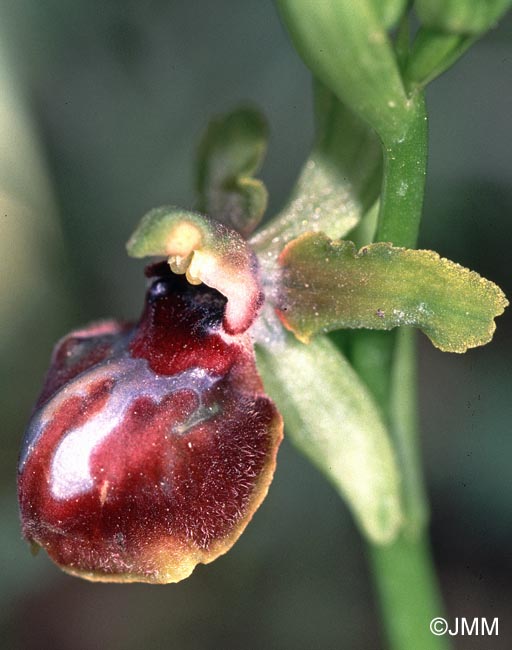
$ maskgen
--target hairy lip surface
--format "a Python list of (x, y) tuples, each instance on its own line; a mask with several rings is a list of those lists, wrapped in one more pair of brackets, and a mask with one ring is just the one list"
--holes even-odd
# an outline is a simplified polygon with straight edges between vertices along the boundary
[(57, 345), (42, 397), (27, 430), (19, 466), (19, 497), (25, 538), (44, 547), (52, 559), (68, 571), (94, 580), (169, 582), (187, 577), (198, 562), (209, 562), (232, 546), (265, 496), (274, 471), (276, 455), (282, 435), (282, 421), (270, 399), (264, 395), (248, 334), (225, 337), (222, 332), (223, 299), (213, 289), (189, 286), (185, 281), (163, 275), (150, 286), (141, 320), (134, 328), (110, 320), (70, 334)]

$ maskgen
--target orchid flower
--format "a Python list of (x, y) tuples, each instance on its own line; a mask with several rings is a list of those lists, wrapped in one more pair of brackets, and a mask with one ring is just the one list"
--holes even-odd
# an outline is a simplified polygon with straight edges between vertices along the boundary
[[(490, 341), (495, 321), (508, 302), (495, 284), (431, 251), (406, 249), (384, 242), (356, 245), (363, 228), (371, 228), (371, 206), (377, 201), (381, 174), (380, 147), (373, 134), (327, 91), (317, 95), (325, 120), (287, 206), (259, 229), (268, 197), (263, 183), (256, 177), (266, 149), (267, 126), (258, 113), (246, 107), (212, 122), (199, 148), (198, 210), (165, 206), (149, 211), (126, 245), (131, 257), (154, 259), (146, 269), (149, 282), (142, 316), (136, 325), (107, 319), (70, 333), (56, 345), (42, 392), (25, 435), (19, 467), (19, 496), (24, 536), (68, 572), (91, 580), (169, 583), (188, 577), (198, 563), (210, 563), (234, 544), (265, 497), (273, 475), (284, 426), (291, 439), (329, 479), (348, 504), (363, 533), (378, 545), (394, 540), (407, 523), (404, 513), (400, 462), (381, 410), (340, 346), (328, 333), (340, 329), (417, 327), (441, 350), (459, 352)], [(349, 141), (337, 134), (352, 133)]]

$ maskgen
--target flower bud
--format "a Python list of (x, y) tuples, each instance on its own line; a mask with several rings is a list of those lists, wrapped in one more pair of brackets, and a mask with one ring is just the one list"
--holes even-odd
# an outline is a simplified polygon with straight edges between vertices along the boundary
[(111, 581), (175, 582), (187, 577), (198, 563), (208, 563), (229, 549), (237, 539), (266, 495), (274, 470), (277, 450), (282, 437), (282, 420), (271, 400), (265, 395), (256, 368), (249, 334), (228, 335), (222, 326), (226, 299), (213, 288), (189, 285), (182, 276), (174, 276), (166, 264), (156, 264), (148, 270), (153, 279), (147, 293), (144, 312), (137, 326), (107, 320), (69, 334), (56, 346), (44, 387), (26, 433), (19, 464), (18, 489), (24, 537), (45, 549), (51, 558), (67, 572), (92, 580)]

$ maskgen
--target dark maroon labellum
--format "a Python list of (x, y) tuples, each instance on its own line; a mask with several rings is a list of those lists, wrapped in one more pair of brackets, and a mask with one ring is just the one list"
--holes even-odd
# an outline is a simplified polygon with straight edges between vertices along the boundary
[(232, 546), (265, 496), (274, 471), (276, 454), (282, 435), (282, 421), (270, 399), (265, 395), (255, 366), (253, 349), (249, 334), (227, 335), (222, 325), (226, 300), (220, 293), (203, 285), (191, 286), (180, 276), (172, 275), (165, 263), (149, 267), (153, 278), (140, 322), (134, 326), (106, 320), (70, 334), (56, 346), (44, 387), (25, 436), (19, 467), (19, 500), (25, 538), (45, 548), (52, 559), (67, 571), (93, 580), (122, 581), (174, 582), (188, 576), (198, 562), (210, 562)]

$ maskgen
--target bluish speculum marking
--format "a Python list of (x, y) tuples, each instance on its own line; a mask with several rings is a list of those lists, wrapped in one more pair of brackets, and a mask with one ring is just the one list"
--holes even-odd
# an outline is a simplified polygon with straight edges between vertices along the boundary
[[(51, 463), (49, 480), (52, 496), (58, 499), (67, 499), (83, 494), (94, 487), (94, 479), (91, 474), (90, 457), (95, 448), (109, 436), (124, 419), (135, 398), (147, 397), (158, 405), (168, 395), (181, 391), (188, 391), (194, 394), (197, 404), (195, 411), (183, 422), (174, 424), (168, 433), (176, 435), (184, 435), (193, 426), (211, 417), (218, 409), (205, 407), (202, 396), (220, 379), (209, 374), (203, 369), (190, 369), (171, 377), (155, 374), (150, 370), (146, 361), (142, 359), (123, 358), (93, 371), (96, 380), (117, 375), (122, 378), (116, 381), (103, 408), (85, 423), (66, 434), (56, 448)], [(33, 438), (21, 463), (22, 468), (26, 458), (51, 419), (51, 414), (63, 403), (58, 396), (49, 402), (35, 419), (31, 428)], [(66, 399), (84, 395), (83, 378), (79, 376), (63, 389)], [(89, 370), (87, 381), (91, 382), (91, 374)]]

